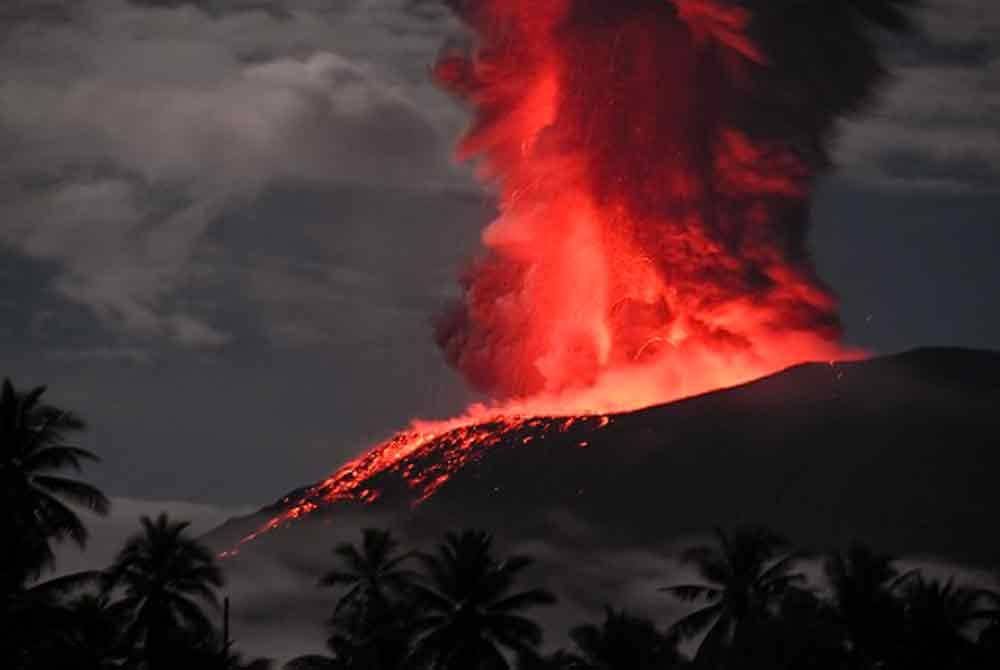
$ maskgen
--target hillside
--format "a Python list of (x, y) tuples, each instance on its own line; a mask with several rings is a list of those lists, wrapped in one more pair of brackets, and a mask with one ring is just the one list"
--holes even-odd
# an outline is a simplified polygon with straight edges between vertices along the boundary
[[(562, 508), (603, 529), (605, 537), (632, 543), (678, 535), (716, 525), (761, 521), (817, 546), (861, 537), (897, 552), (936, 554), (971, 562), (1000, 563), (1000, 534), (988, 532), (1000, 507), (1000, 490), (995, 485), (1000, 453), (996, 447), (1000, 433), (1000, 353), (950, 349), (925, 349), (853, 363), (802, 365), (752, 383), (616, 417), (600, 430), (595, 422), (582, 422), (562, 431), (564, 419), (541, 419), (511, 433), (451, 478), (429, 500), (410, 510), (416, 496), (397, 471), (373, 478), (369, 486), (383, 493), (372, 509), (419, 525), (440, 523), (517, 526), (528, 532), (542, 531), (532, 510)], [(219, 543), (246, 533), (282, 507), (281, 501), (254, 516), (230, 522), (211, 535)], [(406, 461), (418, 471), (436, 465), (439, 453), (432, 444)], [(300, 489), (281, 500), (296, 500), (306, 489)], [(327, 518), (337, 511), (328, 508), (316, 518)]]
[[(330, 594), (315, 589), (316, 576), (330, 564), (330, 548), (366, 525), (393, 527), (406, 543), (424, 547), (446, 529), (474, 526), (495, 530), (504, 545), (539, 557), (536, 577), (562, 596), (563, 607), (546, 622), (550, 630), (561, 631), (566, 621), (592, 615), (607, 602), (628, 606), (658, 618), (670, 618), (676, 606), (657, 593), (655, 587), (676, 580), (683, 569), (668, 559), (671, 547), (714, 526), (761, 522), (786, 534), (801, 546), (818, 550), (859, 539), (898, 555), (985, 568), (1000, 565), (1000, 534), (995, 531), (1000, 498), (997, 475), (1000, 470), (1000, 353), (951, 349), (925, 349), (852, 363), (802, 365), (745, 385), (611, 418), (579, 421), (568, 427), (565, 419), (536, 419), (508, 432), (493, 445), (473, 444), (476, 457), (459, 469), (428, 500), (416, 505), (418, 493), (404, 474), (436, 469), (455, 445), (455, 435), (443, 434), (392, 470), (364, 482), (381, 496), (371, 504), (338, 501), (242, 546), (239, 555), (227, 561), (240, 605), (235, 612), (244, 629), (259, 630), (277, 603), (304, 633), (298, 648), (321, 639), (319, 624), (329, 612)], [(249, 517), (232, 520), (206, 537), (218, 550), (226, 549), (309, 492), (307, 486)]]

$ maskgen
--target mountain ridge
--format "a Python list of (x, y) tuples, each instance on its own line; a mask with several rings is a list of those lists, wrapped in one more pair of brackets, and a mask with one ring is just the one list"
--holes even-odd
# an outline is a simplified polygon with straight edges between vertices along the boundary
[[(538, 418), (491, 446), (452, 476), (434, 496), (414, 507), (415, 494), (397, 472), (380, 473), (369, 482), (382, 496), (371, 507), (374, 512), (397, 508), (393, 516), (404, 523), (507, 523), (514, 511), (560, 506), (632, 540), (651, 541), (657, 533), (680, 535), (715, 525), (748, 522), (768, 523), (820, 545), (845, 541), (850, 532), (892, 550), (932, 554), (975, 563), (1000, 562), (1000, 539), (974, 542), (958, 514), (936, 509), (920, 488), (952, 491), (952, 506), (971, 520), (987, 521), (980, 504), (1000, 510), (1000, 496), (990, 493), (984, 480), (1000, 466), (1000, 452), (988, 441), (1000, 428), (994, 409), (1000, 399), (1000, 352), (927, 346), (887, 356), (848, 362), (802, 364), (745, 384), (611, 417), (609, 425), (598, 430), (583, 422), (560, 431), (553, 428), (562, 418)], [(231, 520), (207, 536), (217, 543), (223, 535), (230, 541), (256, 521), (307, 495), (311, 487), (302, 487), (248, 518)], [(659, 527), (636, 510), (651, 503), (687, 509), (689, 520), (668, 512)], [(407, 466), (430, 467), (435, 456), (433, 447), (407, 459)], [(358, 503), (340, 502), (318, 512), (317, 520)], [(813, 510), (812, 524), (823, 532), (810, 532), (803, 512)], [(953, 440), (946, 457), (932, 443)], [(909, 524), (902, 506), (913, 508)], [(616, 515), (630, 524), (613, 523)], [(782, 506), (796, 506), (797, 515)]]

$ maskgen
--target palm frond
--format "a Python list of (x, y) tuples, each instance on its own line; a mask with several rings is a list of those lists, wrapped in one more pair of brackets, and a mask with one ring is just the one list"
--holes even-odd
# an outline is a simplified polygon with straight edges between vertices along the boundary
[(171, 599), (170, 608), (178, 613), (188, 629), (203, 635), (210, 634), (213, 630), (213, 626), (210, 620), (203, 610), (193, 602), (186, 598), (181, 596), (177, 596)]
[(321, 576), (318, 585), (326, 587), (333, 587), (357, 583), (363, 579), (363, 576), (356, 573), (335, 570), (331, 570)]
[(536, 647), (541, 644), (543, 632), (541, 627), (536, 623), (524, 617), (506, 614), (487, 615), (486, 619), (490, 634), (507, 645), (519, 650)]
[(696, 636), (711, 626), (719, 617), (723, 613), (723, 608), (721, 604), (717, 603), (686, 615), (672, 624), (669, 629), (672, 634), (676, 635), (681, 639), (689, 639)]
[(53, 495), (39, 491), (37, 498), (36, 513), (46, 534), (58, 539), (68, 536), (81, 547), (85, 546), (89, 535), (88, 531), (79, 518), (70, 508)]
[(30, 591), (43, 598), (60, 598), (66, 595), (99, 584), (103, 572), (94, 570), (77, 572), (65, 575), (32, 585)]
[(531, 607), (549, 605), (556, 603), (556, 598), (553, 594), (546, 590), (538, 588), (518, 593), (507, 597), (492, 604), (489, 608), (495, 612), (511, 612)]
[(657, 591), (666, 592), (682, 601), (691, 602), (701, 599), (711, 602), (719, 598), (721, 594), (720, 589), (704, 585), (692, 585), (679, 585), (660, 587)]
[(805, 558), (801, 553), (794, 552), (786, 555), (781, 558), (765, 570), (760, 574), (760, 581), (766, 582), (779, 577), (785, 576), (795, 563)]
[(921, 572), (919, 568), (914, 568), (899, 575), (892, 579), (888, 586), (889, 592), (894, 592), (898, 589), (904, 587), (913, 580), (922, 578)]
[(110, 509), (110, 501), (100, 490), (89, 484), (68, 478), (50, 475), (38, 475), (32, 478), (34, 484), (44, 489), (49, 493), (68, 500), (97, 514), (103, 516), (107, 515)]
[(68, 468), (78, 472), (82, 469), (82, 461), (87, 460), (99, 463), (99, 458), (90, 451), (70, 445), (60, 445), (33, 450), (24, 460), (24, 469), (29, 472), (42, 472), (53, 471)]

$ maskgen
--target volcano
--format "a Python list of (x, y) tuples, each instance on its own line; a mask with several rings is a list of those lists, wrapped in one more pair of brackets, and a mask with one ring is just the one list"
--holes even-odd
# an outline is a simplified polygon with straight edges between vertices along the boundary
[[(641, 593), (637, 607), (659, 616), (670, 616), (650, 583), (664, 584), (664, 557), (673, 546), (713, 527), (763, 522), (807, 548), (822, 549), (860, 540), (897, 555), (980, 568), (1000, 564), (1000, 536), (994, 531), (1000, 496), (995, 474), (1000, 471), (1000, 352), (953, 349), (923, 349), (850, 363), (806, 363), (753, 382), (630, 413), (574, 418), (498, 419), (448, 430), (428, 439), (392, 466), (352, 480), (354, 495), (327, 500), (329, 480), (296, 490), (251, 516), (229, 521), (205, 537), (218, 550), (239, 551), (227, 559), (235, 590), (243, 590), (250, 611), (266, 611), (275, 603), (302, 602), (304, 631), (324, 620), (329, 604), (315, 589), (316, 575), (329, 566), (331, 547), (367, 525), (393, 528), (405, 541), (425, 546), (451, 528), (474, 527), (494, 530), (502, 540), (541, 558), (538, 576), (570, 603), (576, 617), (593, 615), (606, 603), (622, 604)], [(251, 616), (250, 629), (265, 619)]]
[[(597, 451), (607, 439), (641, 440), (634, 432), (647, 413), (620, 414), (742, 383), (807, 360), (841, 362), (860, 356), (842, 343), (837, 300), (815, 271), (808, 248), (809, 200), (819, 176), (829, 167), (828, 143), (838, 120), (867, 102), (882, 74), (874, 33), (906, 28), (905, 0), (892, 0), (874, 14), (850, 3), (831, 11), (802, 7), (777, 15), (768, 3), (719, 0), (551, 0), (472, 0), (449, 3), (475, 40), (468, 49), (442, 53), (435, 70), (438, 82), (471, 107), (472, 123), (459, 144), (458, 157), (476, 161), (480, 176), (496, 194), (499, 216), (483, 231), (481, 252), (462, 279), (461, 298), (438, 319), (434, 334), (446, 360), (489, 400), (448, 421), (419, 423), (340, 468), (323, 482), (289, 497), (266, 524), (239, 539), (239, 545), (334, 503), (415, 497), (420, 503), (495, 452), (539, 442)], [(845, 64), (845, 48), (852, 55), (844, 76), (817, 80), (805, 60), (828, 69)], [(842, 39), (818, 47), (810, 37), (834, 26)], [(633, 463), (644, 451), (639, 446), (621, 460)], [(502, 495), (503, 486), (486, 483), (485, 490)]]
[(1000, 562), (1000, 536), (987, 532), (1000, 505), (996, 474), (1000, 469), (1000, 352), (953, 349), (923, 349), (858, 362), (804, 364), (747, 384), (630, 413), (576, 418), (497, 419), (445, 431), (427, 440), (393, 465), (352, 482), (356, 494), (327, 500), (328, 480), (292, 492), (254, 515), (228, 522), (210, 535), (215, 545), (226, 549), (247, 538), (242, 550), (250, 553), (302, 528), (322, 535), (321, 528), (360, 511), (416, 528), (476, 525), (532, 534), (546, 532), (539, 511), (562, 509), (600, 530), (604, 540), (643, 544), (721, 525), (763, 521), (809, 545), (824, 546), (861, 538), (893, 552), (936, 555), (960, 561), (986, 564)]
[(469, 48), (445, 49), (434, 70), (438, 83), (470, 108), (471, 123), (458, 148), (458, 158), (472, 161), (497, 203), (498, 217), (483, 231), (481, 248), (460, 280), (460, 296), (435, 322), (435, 339), (448, 363), (489, 400), (451, 420), (415, 424), (340, 467), (325, 480), (291, 493), (257, 515), (225, 525), (210, 538), (235, 567), (269, 554), (299, 578), (296, 596), (313, 586), (326, 549), (362, 524), (394, 527), (412, 542), (426, 542), (445, 529), (467, 526), (492, 528), (543, 557), (551, 587), (584, 609), (619, 600), (629, 584), (586, 567), (610, 560), (628, 562), (714, 525), (762, 522), (811, 547), (861, 539), (886, 551), (976, 563), (1000, 559), (1000, 539), (985, 533), (1000, 497), (995, 487), (999, 355), (935, 348), (866, 361), (843, 343), (837, 297), (818, 275), (808, 245), (811, 198), (819, 178), (831, 168), (831, 145), (840, 121), (869, 103), (885, 73), (878, 58), (879, 38), (906, 28), (909, 0), (887, 0), (875, 11), (866, 4), (757, 0), (453, 0), (448, 3), (468, 30)]

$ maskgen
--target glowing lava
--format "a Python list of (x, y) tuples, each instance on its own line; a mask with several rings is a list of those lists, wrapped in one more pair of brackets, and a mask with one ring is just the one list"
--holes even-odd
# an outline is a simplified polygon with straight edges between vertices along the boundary
[[(261, 533), (335, 500), (374, 500), (380, 493), (370, 482), (381, 472), (400, 471), (423, 500), (458, 469), (538, 416), (596, 416), (631, 410), (747, 381), (806, 360), (844, 358), (835, 298), (816, 276), (807, 245), (810, 197), (816, 177), (827, 165), (826, 145), (838, 118), (866, 101), (879, 77), (871, 26), (900, 27), (902, 18), (891, 0), (874, 14), (861, 3), (689, 0), (454, 0), (449, 3), (477, 37), (472, 51), (446, 54), (437, 65), (437, 80), (473, 107), (475, 121), (459, 146), (460, 157), (477, 161), (482, 178), (496, 191), (500, 215), (483, 233), (483, 252), (462, 278), (463, 300), (439, 320), (435, 335), (449, 362), (493, 402), (452, 421), (416, 425), (346, 465), (268, 523)], [(415, 472), (411, 458), (425, 450), (439, 451), (438, 465)], [(836, 28), (839, 39), (816, 39)]]
[[(343, 466), (325, 480), (310, 488), (298, 498), (287, 498), (281, 501), (285, 508), (256, 531), (240, 540), (241, 545), (317, 510), (323, 505), (346, 501), (372, 503), (381, 496), (374, 479), (386, 473), (399, 474), (411, 489), (418, 493), (414, 503), (422, 502), (435, 493), (454, 473), (483, 456), (492, 448), (513, 437), (520, 445), (527, 445), (552, 431), (565, 432), (575, 427), (599, 431), (613, 420), (606, 416), (564, 417), (557, 421), (546, 418), (497, 415), (485, 419), (481, 413), (485, 408), (474, 408), (467, 417), (440, 422), (416, 422), (410, 430), (401, 432)], [(238, 553), (238, 547), (220, 554), (227, 558)], [(584, 449), (589, 443), (582, 441), (578, 445)]]

